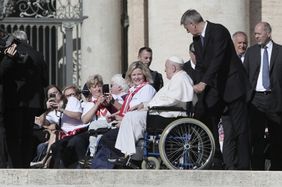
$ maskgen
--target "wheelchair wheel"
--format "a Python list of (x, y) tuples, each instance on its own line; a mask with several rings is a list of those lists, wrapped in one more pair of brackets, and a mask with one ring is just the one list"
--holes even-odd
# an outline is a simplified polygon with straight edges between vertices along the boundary
[(212, 134), (208, 128), (201, 122), (195, 119), (189, 118), (184, 118), (173, 121), (166, 127), (161, 135), (159, 146), (160, 155), (162, 160), (167, 167), (171, 169), (183, 169), (188, 170), (203, 169), (208, 166), (213, 157), (215, 150), (215, 142)]
[(153, 169), (157, 170), (160, 169), (160, 161), (155, 157), (148, 157), (148, 158), (142, 161), (141, 168), (144, 169)]

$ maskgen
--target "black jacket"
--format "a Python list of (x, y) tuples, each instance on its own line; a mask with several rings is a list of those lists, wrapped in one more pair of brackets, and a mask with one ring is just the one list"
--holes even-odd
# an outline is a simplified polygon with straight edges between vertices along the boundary
[(196, 55), (196, 62), (197, 60), (196, 68), (198, 76), (197, 82), (203, 82), (207, 84), (204, 95), (205, 95), (205, 101), (208, 106), (214, 105), (218, 100), (222, 100), (226, 102), (231, 102), (246, 94), (247, 87), (248, 81), (246, 73), (244, 68), (239, 58), (236, 53), (231, 37), (228, 30), (222, 25), (209, 22), (207, 22), (204, 41), (204, 45), (202, 48), (201, 40), (199, 36), (193, 37), (195, 47)]
[(22, 107), (37, 108), (44, 108), (44, 89), (48, 84), (48, 67), (41, 54), (33, 49), (30, 45), (23, 43), (18, 43), (17, 50), (21, 57), (12, 58), (4, 56), (0, 65), (3, 72), (3, 83), (4, 99), (5, 103), (4, 106), (8, 108)]

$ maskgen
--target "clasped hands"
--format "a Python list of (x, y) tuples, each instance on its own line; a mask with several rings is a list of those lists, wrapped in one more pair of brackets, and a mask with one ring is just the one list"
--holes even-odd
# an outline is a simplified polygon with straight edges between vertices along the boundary
[(202, 82), (198, 82), (200, 83), (194, 85), (193, 88), (196, 93), (200, 93), (203, 92), (206, 86), (206, 83)]

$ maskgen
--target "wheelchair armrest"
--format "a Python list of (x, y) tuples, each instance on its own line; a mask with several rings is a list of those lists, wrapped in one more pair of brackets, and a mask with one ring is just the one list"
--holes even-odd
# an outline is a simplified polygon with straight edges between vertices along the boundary
[(152, 106), (154, 107), (150, 107), (149, 110), (150, 111), (154, 110), (163, 111), (182, 111), (186, 112), (186, 110), (180, 107), (170, 106)]
[(90, 136), (95, 136), (106, 133), (107, 132), (111, 129), (109, 128), (97, 128), (99, 129), (94, 130), (96, 129), (92, 129), (88, 130)]

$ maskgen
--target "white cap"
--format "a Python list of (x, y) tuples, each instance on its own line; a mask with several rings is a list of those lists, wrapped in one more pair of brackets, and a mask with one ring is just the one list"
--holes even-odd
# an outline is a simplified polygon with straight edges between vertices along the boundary
[(180, 64), (184, 64), (184, 60), (181, 58), (176, 56), (172, 56), (168, 58), (169, 61)]

